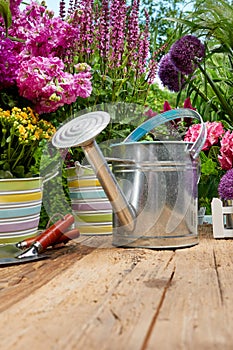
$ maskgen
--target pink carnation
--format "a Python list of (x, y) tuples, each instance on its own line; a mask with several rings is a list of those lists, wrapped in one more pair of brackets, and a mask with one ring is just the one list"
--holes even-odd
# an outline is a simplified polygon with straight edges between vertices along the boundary
[[(220, 137), (224, 134), (224, 130), (223, 126), (221, 122), (206, 122), (207, 136), (205, 143), (202, 149), (203, 150), (209, 150), (209, 148), (213, 145), (218, 144), (219, 140)], [(188, 130), (184, 139), (186, 141), (191, 142), (195, 142), (200, 132), (201, 126), (201, 124), (193, 124)]]
[(232, 168), (233, 168), (233, 132), (227, 131), (223, 137), (221, 141), (220, 155), (218, 157), (219, 162), (223, 170), (228, 170)]

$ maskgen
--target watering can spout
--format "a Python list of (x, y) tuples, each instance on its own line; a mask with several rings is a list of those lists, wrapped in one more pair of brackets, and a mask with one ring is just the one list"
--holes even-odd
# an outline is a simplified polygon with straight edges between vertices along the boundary
[(58, 148), (65, 148), (81, 146), (85, 154), (87, 159), (94, 170), (108, 198), (112, 205), (114, 212), (117, 216), (120, 224), (128, 232), (133, 231), (135, 224), (136, 214), (134, 209), (128, 202), (125, 196), (120, 188), (95, 140), (95, 138), (108, 124), (110, 120), (110, 116), (107, 112), (98, 111), (96, 112), (91, 112), (72, 120), (61, 127), (52, 138), (53, 145)]
[(136, 213), (134, 209), (127, 200), (111, 171), (107, 163), (100, 150), (98, 145), (94, 139), (90, 144), (86, 145), (83, 148), (86, 157), (88, 161), (92, 166), (113, 208), (114, 212), (117, 216), (120, 223), (124, 227), (126, 231), (133, 231), (135, 225)]

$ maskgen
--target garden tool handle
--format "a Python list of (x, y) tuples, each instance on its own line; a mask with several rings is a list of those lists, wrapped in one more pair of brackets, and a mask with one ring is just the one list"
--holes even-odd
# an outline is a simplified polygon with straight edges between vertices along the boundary
[(201, 124), (201, 129), (199, 134), (196, 140), (193, 144), (189, 150), (189, 152), (194, 159), (197, 158), (205, 142), (206, 138), (206, 129), (205, 124), (202, 119), (199, 113), (193, 110), (184, 108), (180, 108), (178, 109), (170, 110), (166, 112), (156, 115), (143, 123), (139, 126), (129, 135), (127, 137), (124, 141), (124, 143), (135, 142), (137, 141), (147, 133), (152, 130), (156, 127), (166, 122), (183, 117), (188, 118), (193, 118), (198, 120)]
[(47, 229), (39, 236), (37, 237), (35, 242), (27, 249), (19, 255), (16, 257), (20, 259), (25, 258), (36, 256), (48, 247), (48, 246), (53, 245), (62, 234), (62, 233), (66, 231), (68, 227), (74, 223), (74, 218), (71, 214), (67, 214), (62, 219), (58, 221)]
[(69, 214), (66, 214), (63, 219), (59, 220), (54, 224), (44, 231), (41, 235), (37, 237), (36, 241), (32, 244), (36, 246), (39, 253), (44, 250), (49, 246), (54, 244), (57, 240), (68, 228), (70, 226), (74, 223), (74, 219), (73, 215)]
[(52, 244), (53, 246), (59, 244), (65, 244), (71, 240), (78, 238), (80, 235), (80, 231), (76, 228), (71, 230), (70, 230), (64, 233)]
[[(80, 232), (76, 227), (75, 229), (67, 231), (60, 236), (52, 245), (53, 246), (59, 244), (65, 244), (69, 241), (77, 238), (80, 236)], [(25, 249), (30, 247), (37, 239), (39, 237), (32, 237), (27, 239), (26, 239), (16, 244), (16, 247), (21, 249)]]

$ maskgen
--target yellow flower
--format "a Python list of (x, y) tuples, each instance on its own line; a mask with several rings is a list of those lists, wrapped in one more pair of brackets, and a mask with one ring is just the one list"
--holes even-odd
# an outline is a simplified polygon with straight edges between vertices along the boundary
[(32, 125), (30, 122), (27, 127), (27, 128), (29, 131), (33, 131), (35, 129), (35, 125)]
[(21, 108), (15, 107), (10, 110), (4, 110), (0, 108), (0, 126), (1, 138), (0, 153), (3, 165), (0, 166), (0, 170), (6, 166), (14, 176), (25, 176), (22, 174), (30, 174), (31, 171), (37, 173), (40, 160), (39, 152), (37, 152), (38, 148), (45, 146), (39, 141), (50, 139), (56, 130), (52, 124), (46, 120), (40, 119), (38, 115), (29, 107)]
[(34, 134), (34, 135), (36, 139), (36, 140), (40, 140), (40, 137), (41, 133), (40, 129), (37, 129)]
[(16, 107), (13, 107), (12, 112), (13, 113), (20, 113), (21, 111), (21, 109)]
[(21, 117), (23, 117), (24, 119), (28, 119), (28, 117), (27, 113), (23, 112), (20, 113)]
[(23, 135), (26, 133), (26, 130), (24, 126), (23, 125), (19, 125), (18, 129), (20, 134)]

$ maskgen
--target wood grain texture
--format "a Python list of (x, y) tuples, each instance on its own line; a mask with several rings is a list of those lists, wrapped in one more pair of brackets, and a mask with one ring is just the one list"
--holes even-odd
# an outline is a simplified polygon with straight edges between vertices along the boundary
[(51, 259), (28, 264), (0, 269), (1, 322), (0, 343), (3, 349), (49, 349), (116, 350), (131, 350), (210, 349), (233, 349), (233, 276), (233, 240), (213, 240), (211, 227), (204, 226), (201, 233), (199, 246), (177, 250), (123, 249), (111, 247), (111, 237), (93, 237), (74, 242), (59, 250), (51, 251)]

